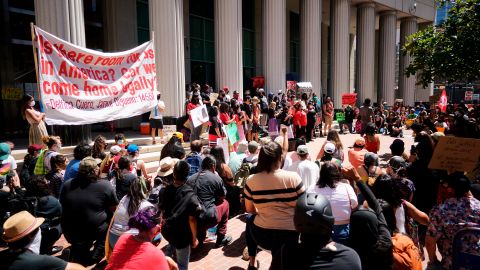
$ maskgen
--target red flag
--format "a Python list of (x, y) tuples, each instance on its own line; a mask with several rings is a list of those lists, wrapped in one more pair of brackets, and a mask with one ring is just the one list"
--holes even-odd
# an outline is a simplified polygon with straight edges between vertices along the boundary
[(446, 90), (444, 89), (438, 103), (438, 107), (439, 107), (441, 112), (446, 112), (447, 105), (448, 103), (448, 99), (446, 94)]

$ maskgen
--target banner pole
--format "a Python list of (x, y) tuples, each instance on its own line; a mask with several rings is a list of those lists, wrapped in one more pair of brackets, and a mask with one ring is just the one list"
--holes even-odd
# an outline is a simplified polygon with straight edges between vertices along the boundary
[(30, 23), (31, 31), (32, 43), (32, 47), (34, 59), (35, 71), (37, 83), (37, 93), (39, 97), (40, 103), (39, 101), (40, 111), (43, 112), (44, 112), (43, 104), (42, 103), (40, 90), (39, 83), (38, 61), (38, 59), (37, 52), (35, 46), (35, 42), (36, 34), (35, 36), (34, 26), (33, 22)]

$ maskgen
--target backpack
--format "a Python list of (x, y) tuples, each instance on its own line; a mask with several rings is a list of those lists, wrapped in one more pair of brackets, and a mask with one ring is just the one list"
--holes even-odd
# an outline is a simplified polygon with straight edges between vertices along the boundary
[(234, 177), (234, 182), (237, 187), (244, 188), (246, 181), (250, 174), (250, 170), (253, 164), (249, 162), (244, 160), (244, 161), (241, 166), (236, 173)]
[(403, 269), (408, 270), (422, 270), (422, 261), (419, 250), (414, 244), (412, 240), (408, 236), (398, 233), (392, 236), (393, 252), (393, 263), (394, 269), (399, 269), (399, 270)]
[(200, 171), (202, 161), (202, 157), (197, 153), (191, 152), (185, 159), (185, 160), (190, 166), (190, 170), (188, 176), (189, 177), (194, 174)]
[(38, 216), (37, 215), (38, 197), (24, 197), (16, 195), (17, 196), (13, 196), (9, 199), (7, 204), (8, 204), (7, 208), (10, 213), (10, 216), (20, 212), (23, 211), (27, 211), (34, 216)]

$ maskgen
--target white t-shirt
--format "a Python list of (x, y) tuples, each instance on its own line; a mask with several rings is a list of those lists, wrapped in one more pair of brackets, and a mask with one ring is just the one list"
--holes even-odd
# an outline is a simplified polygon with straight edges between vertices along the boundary
[[(130, 218), (127, 211), (130, 199), (130, 197), (126, 196), (124, 196), (119, 203), (118, 208), (115, 214), (113, 223), (111, 227), (110, 232), (118, 236), (128, 231), (129, 231), (128, 222)], [(138, 210), (140, 210), (154, 205), (147, 201), (148, 200), (143, 200), (140, 205)], [(138, 234), (138, 230), (133, 229), (129, 230), (134, 234)]]
[(308, 190), (313, 187), (314, 187), (317, 182), (319, 178), (320, 169), (318, 165), (316, 163), (309, 160), (304, 160), (302, 161), (298, 161), (296, 166), (297, 168), (296, 172), (297, 172), (302, 179), (305, 189)]
[(358, 202), (357, 197), (352, 187), (348, 184), (339, 181), (334, 189), (327, 186), (323, 188), (319, 188), (319, 187), (315, 185), (312, 191), (317, 194), (321, 194), (326, 197), (329, 201), (331, 205), (333, 215), (335, 219), (335, 223), (349, 221), (352, 208), (358, 207)]
[(149, 118), (152, 119), (163, 119), (162, 112), (165, 108), (165, 105), (163, 101), (162, 100), (158, 100), (158, 104), (152, 109)]
[(406, 234), (405, 223), (405, 210), (402, 205), (395, 210), (396, 224), (396, 226), (399, 232), (405, 234)]
[(0, 162), (1, 165), (4, 165), (10, 163), (10, 168), (11, 170), (15, 170), (17, 169), (17, 165), (15, 160), (13, 156), (9, 155), (4, 161)]

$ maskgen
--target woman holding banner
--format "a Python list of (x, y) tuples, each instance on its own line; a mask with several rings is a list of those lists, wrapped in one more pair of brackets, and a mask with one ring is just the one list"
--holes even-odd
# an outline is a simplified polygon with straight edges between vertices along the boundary
[(23, 118), (27, 120), (30, 126), (29, 131), (29, 145), (38, 144), (43, 145), (42, 137), (48, 136), (48, 134), (44, 120), (45, 118), (45, 113), (40, 112), (34, 109), (34, 105), (35, 107), (35, 102), (33, 97), (29, 95), (25, 95), (22, 100), (21, 111)]

